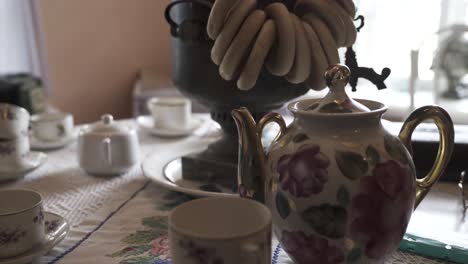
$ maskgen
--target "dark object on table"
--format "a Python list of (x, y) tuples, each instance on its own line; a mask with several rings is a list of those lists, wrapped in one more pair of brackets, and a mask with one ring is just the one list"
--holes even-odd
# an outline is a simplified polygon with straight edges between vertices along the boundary
[(46, 102), (45, 97), (44, 90), (42, 86), (42, 81), (38, 78), (28, 74), (13, 74), (7, 75), (0, 76), (0, 102), (8, 103), (20, 106), (26, 109), (32, 114), (40, 113), (44, 111), (46, 107)]
[[(350, 68), (351, 72), (351, 78), (349, 83), (352, 88), (353, 92), (357, 91), (358, 79), (362, 78), (366, 79), (373, 83), (379, 90), (388, 88), (384, 82), (390, 75), (392, 71), (388, 68), (384, 68), (379, 76), (373, 68), (359, 67), (356, 56), (356, 52), (354, 51), (353, 47), (349, 47), (346, 52), (345, 57), (346, 61), (346, 65)], [(354, 21), (360, 21), (361, 25), (357, 29), (358, 33), (365, 25), (365, 20), (364, 16), (360, 15)]]
[(180, 1), (174, 1), (166, 8), (166, 18), (171, 26), (173, 58), (173, 77), (176, 87), (186, 96), (210, 108), (211, 116), (215, 121), (219, 123), (224, 133), (221, 139), (209, 146), (207, 150), (201, 153), (195, 153), (182, 158), (183, 178), (210, 181), (210, 179), (222, 179), (219, 184), (237, 186), (238, 135), (234, 122), (230, 115), (231, 110), (243, 106), (248, 107), (254, 114), (256, 119), (271, 111), (283, 107), (285, 103), (307, 93), (309, 89), (304, 85), (292, 85), (283, 78), (273, 76), (264, 71), (260, 75), (256, 87), (249, 91), (242, 91), (237, 88), (235, 81), (227, 82), (220, 77), (217, 66), (211, 60), (211, 49), (214, 42), (208, 38), (206, 31), (206, 25), (210, 11), (212, 1), (198, 0), (184, 0)]

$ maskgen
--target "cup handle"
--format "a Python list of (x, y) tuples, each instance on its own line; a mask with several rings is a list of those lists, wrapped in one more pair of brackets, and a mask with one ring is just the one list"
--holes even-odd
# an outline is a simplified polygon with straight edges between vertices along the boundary
[(416, 179), (416, 199), (415, 208), (417, 208), (431, 188), (437, 181), (444, 172), (451, 158), (454, 147), (454, 127), (450, 116), (443, 108), (436, 106), (425, 106), (414, 111), (405, 122), (399, 135), (401, 140), (411, 154), (412, 156), (413, 154), (411, 142), (412, 135), (418, 125), (427, 120), (433, 120), (439, 130), (440, 140), (437, 157), (435, 162), (431, 170), (428, 175), (421, 179)]
[(111, 139), (109, 138), (105, 138), (102, 142), (103, 151), (105, 159), (106, 159), (107, 165), (112, 165), (112, 158)]

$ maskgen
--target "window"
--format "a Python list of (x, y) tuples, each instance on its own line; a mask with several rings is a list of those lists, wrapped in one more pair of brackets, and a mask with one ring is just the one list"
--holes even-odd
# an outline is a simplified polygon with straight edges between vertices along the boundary
[[(358, 7), (358, 14), (366, 16), (366, 24), (359, 34), (355, 48), (360, 66), (371, 67), (380, 72), (384, 67), (388, 67), (393, 71), (387, 82), (388, 90), (379, 91), (368, 82), (364, 80), (360, 80), (357, 93), (352, 96), (356, 98), (367, 98), (384, 102), (391, 107), (386, 117), (395, 120), (403, 120), (412, 110), (423, 105), (434, 104), (439, 104), (448, 110), (457, 123), (468, 123), (468, 99), (458, 100), (445, 99), (439, 95), (447, 88), (442, 74), (435, 74), (431, 68), (434, 56), (440, 43), (447, 36), (435, 34), (442, 28), (455, 24), (467, 24), (468, 19), (466, 15), (468, 7), (468, 0), (393, 0), (389, 1), (379, 0), (354, 0)], [(418, 60), (419, 72), (418, 78), (415, 82), (411, 83), (412, 63), (411, 58), (412, 50), (420, 52)], [(411, 93), (413, 86), (415, 93)]]
[(40, 76), (40, 67), (36, 37), (33, 10), (33, 0), (0, 0), (0, 74), (25, 72)]

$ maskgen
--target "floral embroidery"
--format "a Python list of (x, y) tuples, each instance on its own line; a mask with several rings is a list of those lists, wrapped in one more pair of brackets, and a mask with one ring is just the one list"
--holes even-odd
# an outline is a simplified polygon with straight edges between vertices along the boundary
[(21, 238), (26, 236), (27, 232), (22, 230), (17, 229), (12, 231), (8, 230), (0, 230), (0, 246), (3, 246), (14, 243), (17, 243)]
[(350, 228), (352, 236), (358, 240), (363, 241), (364, 245), (364, 252), (369, 258), (378, 259), (394, 251), (403, 237), (408, 223), (414, 207), (415, 195), (414, 179), (408, 174), (409, 170), (403, 167), (396, 161), (391, 160), (384, 163), (377, 164), (373, 170), (372, 176), (363, 177), (360, 183), (360, 193), (352, 199), (352, 220)]
[(293, 232), (283, 231), (281, 241), (281, 243), (284, 249), (297, 264), (308, 264), (312, 263), (329, 264), (337, 264), (342, 263), (345, 259), (344, 255), (341, 249), (329, 244), (329, 240), (313, 235), (307, 235), (303, 232)]
[(186, 250), (187, 254), (187, 256), (198, 264), (223, 264), (224, 262), (223, 260), (216, 256), (216, 250), (212, 249), (205, 248), (195, 244), (193, 241), (184, 241), (180, 240), (179, 243), (180, 247)]
[(119, 262), (121, 264), (170, 264), (169, 244), (168, 235), (168, 221), (167, 217), (150, 217), (142, 219), (142, 222), (144, 229), (131, 234), (124, 238), (122, 242), (127, 245), (127, 246), (112, 254), (108, 255), (110, 257), (124, 259)]
[(281, 188), (296, 197), (308, 197), (314, 194), (317, 194), (323, 191), (324, 185), (328, 180), (328, 168), (330, 164), (330, 160), (320, 151), (320, 147), (317, 145), (304, 145), (294, 155), (286, 155), (280, 158), (278, 162), (277, 171), (280, 175), (279, 180), (281, 184)]

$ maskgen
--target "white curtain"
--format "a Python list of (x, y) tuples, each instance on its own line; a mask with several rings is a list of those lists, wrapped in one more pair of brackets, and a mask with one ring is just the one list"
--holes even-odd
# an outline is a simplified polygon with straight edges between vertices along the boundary
[(40, 76), (41, 72), (39, 59), (35, 21), (33, 11), (32, 0), (0, 0), (0, 74), (25, 72)]

